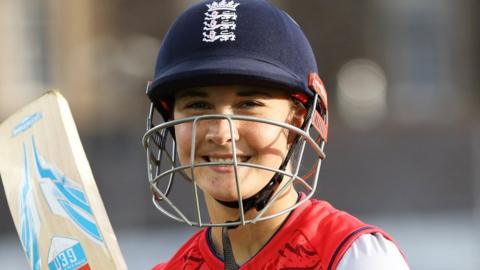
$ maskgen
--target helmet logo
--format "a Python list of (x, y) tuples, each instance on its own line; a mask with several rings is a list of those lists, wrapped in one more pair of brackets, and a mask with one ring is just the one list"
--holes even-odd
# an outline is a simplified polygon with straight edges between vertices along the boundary
[(236, 10), (237, 6), (241, 4), (233, 1), (228, 2), (223, 0), (219, 2), (214, 1), (210, 4), (206, 4), (208, 10), (205, 14), (203, 31), (203, 42), (213, 42), (218, 41), (222, 42), (229, 41), (235, 41), (235, 35), (234, 31), (236, 28), (236, 21), (237, 17)]

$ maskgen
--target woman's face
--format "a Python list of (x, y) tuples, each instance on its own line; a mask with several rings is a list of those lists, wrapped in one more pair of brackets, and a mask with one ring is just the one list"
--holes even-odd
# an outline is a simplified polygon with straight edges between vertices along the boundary
[[(233, 137), (227, 119), (210, 119), (197, 121), (194, 162), (198, 163), (223, 161), (232, 162), (232, 140), (235, 140), (237, 162), (253, 163), (276, 169), (280, 166), (287, 152), (293, 136), (289, 134), (288, 130), (277, 126), (257, 122), (236, 120), (233, 121)], [(183, 90), (175, 96), (174, 119), (209, 114), (240, 115), (251, 116), (299, 125), (298, 110), (285, 92), (270, 89), (246, 86), (212, 86)], [(222, 166), (204, 166), (195, 168), (195, 179), (199, 187), (215, 199), (227, 201), (237, 200), (234, 166), (230, 165)], [(243, 199), (250, 197), (259, 191), (272, 178), (273, 172), (249, 167), (238, 166), (238, 177)], [(190, 164), (192, 132), (192, 122), (175, 125), (175, 131), (179, 160), (182, 165)], [(191, 172), (186, 169), (185, 174), (191, 176)]]

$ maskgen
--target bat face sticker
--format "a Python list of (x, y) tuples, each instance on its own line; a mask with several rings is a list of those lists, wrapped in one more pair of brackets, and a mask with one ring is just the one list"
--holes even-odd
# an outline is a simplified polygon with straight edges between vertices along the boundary
[(55, 214), (66, 218), (72, 221), (77, 227), (82, 232), (99, 245), (103, 245), (103, 239), (94, 219), (92, 211), (89, 205), (84, 192), (74, 181), (69, 178), (62, 172), (49, 163), (41, 156), (35, 143), (35, 140), (32, 136), (32, 146), (34, 158), (35, 169), (37, 173), (43, 195), (48, 204), (51, 212)]

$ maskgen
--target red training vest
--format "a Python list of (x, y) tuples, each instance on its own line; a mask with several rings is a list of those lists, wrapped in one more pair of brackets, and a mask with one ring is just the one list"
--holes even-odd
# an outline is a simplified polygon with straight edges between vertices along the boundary
[[(335, 270), (342, 257), (355, 240), (364, 234), (375, 233), (381, 233), (387, 240), (394, 241), (391, 237), (379, 228), (364, 223), (345, 212), (333, 208), (329, 203), (312, 199), (293, 210), (283, 225), (264, 247), (253, 257), (241, 266), (239, 270), (250, 270), (297, 269), (326, 270)], [(207, 235), (207, 229), (202, 229), (191, 237), (168, 262), (157, 265), (151, 270), (176, 270), (181, 269), (188, 270), (192, 269), (203, 270), (223, 270), (223, 262), (215, 256), (208, 244)]]

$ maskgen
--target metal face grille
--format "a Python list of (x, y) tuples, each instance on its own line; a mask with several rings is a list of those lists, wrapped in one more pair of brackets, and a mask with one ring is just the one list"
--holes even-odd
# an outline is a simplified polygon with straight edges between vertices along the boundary
[[(255, 117), (240, 115), (211, 114), (185, 118), (170, 121), (154, 126), (153, 121), (154, 109), (152, 105), (148, 122), (149, 128), (143, 138), (143, 144), (147, 154), (148, 172), (148, 178), (153, 196), (152, 200), (158, 210), (172, 219), (194, 226), (202, 227), (209, 226), (232, 226), (243, 225), (273, 218), (289, 212), (310, 198), (316, 189), (322, 160), (326, 158), (323, 149), (325, 143), (316, 129), (312, 127), (312, 117), (308, 117), (303, 130), (287, 123)], [(290, 169), (283, 170), (238, 160), (235, 140), (231, 140), (231, 146), (232, 160), (223, 162), (201, 162), (195, 161), (198, 123), (207, 120), (220, 120), (228, 122), (231, 138), (234, 138), (234, 121), (245, 121), (261, 123), (280, 127), (294, 133), (298, 136), (298, 141), (291, 147), (295, 147)], [(238, 221), (222, 223), (212, 223), (205, 213), (205, 202), (203, 192), (199, 187), (195, 175), (195, 169), (205, 166), (233, 166), (239, 209), (239, 217)], [(283, 182), (264, 208), (248, 218), (245, 215), (242, 200), (242, 193), (238, 170), (242, 167), (247, 167), (279, 174), (283, 176)], [(191, 125), (191, 146), (190, 161), (180, 165), (175, 138), (175, 126), (187, 123)], [(294, 184), (296, 189), (303, 192), (307, 195), (295, 204), (275, 213), (265, 213), (276, 200)]]

